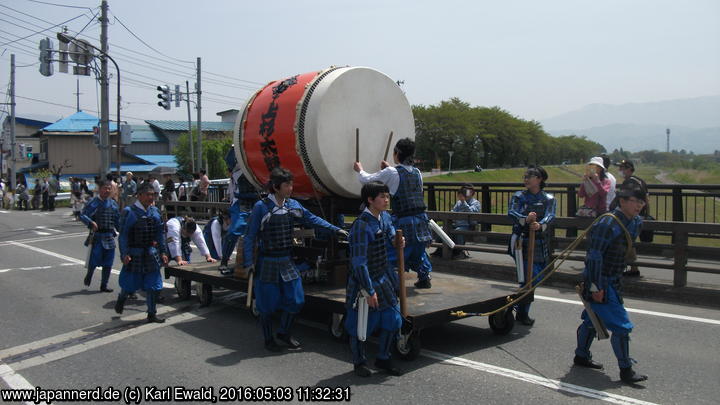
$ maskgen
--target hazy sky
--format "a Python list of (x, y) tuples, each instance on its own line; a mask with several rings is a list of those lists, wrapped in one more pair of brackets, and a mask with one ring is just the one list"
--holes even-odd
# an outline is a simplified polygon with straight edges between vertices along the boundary
[[(196, 57), (202, 57), (203, 79), (203, 120), (217, 120), (216, 111), (242, 107), (243, 101), (264, 82), (335, 65), (361, 65), (375, 68), (402, 82), (411, 104), (434, 104), (454, 96), (476, 105), (501, 107), (522, 118), (540, 120), (593, 103), (623, 104), (720, 94), (720, 0), (640, 0), (414, 1), (264, 1), (110, 0), (110, 54), (118, 61), (122, 74), (122, 115), (131, 122), (147, 119), (188, 119), (185, 106), (166, 111), (156, 105), (156, 84), (194, 84), (194, 63)], [(1, 0), (0, 5), (0, 45), (86, 13), (66, 25), (73, 31), (80, 31), (99, 8), (100, 0), (50, 0), (46, 2), (87, 8), (67, 8), (25, 0)], [(35, 66), (17, 68), (17, 95), (69, 106), (63, 107), (17, 98), (17, 116), (66, 116), (74, 113), (76, 77), (56, 72), (52, 77), (42, 77)], [(18, 66), (36, 63), (40, 34), (0, 47), (0, 91), (7, 92), (11, 52), (16, 54)], [(87, 111), (98, 110), (97, 84), (91, 77), (80, 77), (81, 107)], [(83, 32), (99, 47), (100, 25), (93, 21)], [(111, 85), (111, 117), (115, 119), (115, 81)], [(115, 17), (158, 52), (148, 48), (132, 36)], [(57, 44), (55, 28), (45, 33)]]

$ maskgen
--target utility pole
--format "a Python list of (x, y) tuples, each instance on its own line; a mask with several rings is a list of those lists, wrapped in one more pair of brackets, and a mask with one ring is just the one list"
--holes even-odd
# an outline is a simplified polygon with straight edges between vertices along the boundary
[(108, 46), (108, 18), (107, 14), (108, 8), (107, 0), (102, 0), (101, 5), (101, 79), (101, 106), (100, 129), (100, 164), (99, 173), (102, 179), (104, 178), (109, 169), (110, 156), (109, 133), (109, 126), (110, 122), (109, 111), (109, 92), (108, 69), (108, 60), (107, 56)]
[(669, 128), (667, 128), (666, 131), (666, 152), (669, 153), (670, 151), (670, 132), (671, 132)]
[(10, 115), (11, 123), (10, 127), (11, 147), (11, 167), (10, 186), (11, 190), (15, 190), (16, 186), (16, 155), (17, 157), (15, 127), (16, 126), (15, 113), (15, 54), (11, 54), (11, 65), (10, 88)]
[(191, 118), (190, 98), (189, 85), (189, 81), (186, 81), (186, 99), (188, 119), (188, 132), (189, 138), (190, 154), (191, 172), (195, 173), (195, 163), (194, 144), (192, 131)]
[(76, 91), (75, 96), (76, 94), (76, 112), (80, 112), (80, 99), (79, 97), (82, 93), (79, 92), (79, 78), (80, 77), (76, 78), (76, 82), (77, 88), (76, 86)]
[(197, 103), (197, 127), (198, 131), (197, 142), (197, 161), (196, 166), (198, 171), (203, 168), (202, 159), (202, 141), (201, 106), (201, 58), (197, 56), (197, 81), (196, 85)]

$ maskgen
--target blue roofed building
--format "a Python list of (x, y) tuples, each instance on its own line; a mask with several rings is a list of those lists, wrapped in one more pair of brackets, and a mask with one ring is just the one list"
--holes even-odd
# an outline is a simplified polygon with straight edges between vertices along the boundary
[[(36, 131), (35, 136), (39, 141), (39, 148), (42, 158), (37, 167), (65, 167), (63, 174), (89, 175), (99, 172), (100, 160), (99, 151), (94, 138), (94, 128), (99, 126), (99, 117), (80, 111), (68, 117), (47, 125)], [(146, 173), (159, 166), (178, 168), (173, 151), (181, 135), (188, 132), (188, 121), (147, 120), (146, 124), (132, 125), (131, 144), (122, 146), (120, 172)], [(202, 131), (204, 139), (216, 139), (232, 136), (234, 122), (202, 122)], [(111, 170), (115, 171), (117, 167), (116, 138), (117, 134), (116, 125), (111, 123), (110, 144), (114, 146), (111, 155)], [(28, 168), (31, 172), (35, 168)]]

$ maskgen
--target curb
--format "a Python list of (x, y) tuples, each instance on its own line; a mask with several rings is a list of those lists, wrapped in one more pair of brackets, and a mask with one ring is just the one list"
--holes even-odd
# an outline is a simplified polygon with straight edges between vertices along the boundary
[[(720, 290), (717, 286), (702, 284), (694, 284), (684, 287), (674, 287), (671, 282), (643, 277), (641, 278), (624, 278), (623, 283), (623, 295), (628, 297), (693, 305), (712, 308), (720, 308)], [(445, 260), (432, 257), (430, 259), (434, 271), (471, 277), (492, 279), (502, 281), (515, 282), (515, 268), (511, 266), (492, 263), (484, 263), (462, 260)], [(542, 285), (573, 290), (580, 279), (580, 273), (558, 270)]]

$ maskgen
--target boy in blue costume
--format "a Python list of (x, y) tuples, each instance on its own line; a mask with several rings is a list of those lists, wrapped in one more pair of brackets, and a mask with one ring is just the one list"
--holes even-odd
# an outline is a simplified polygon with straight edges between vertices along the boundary
[(231, 205), (228, 211), (230, 217), (227, 228), (224, 240), (222, 242), (222, 250), (218, 252), (221, 262), (218, 270), (224, 275), (230, 275), (233, 271), (228, 266), (228, 262), (232, 254), (236, 247), (239, 237), (245, 233), (250, 209), (258, 199), (259, 195), (253, 186), (247, 179), (239, 165), (233, 148), (231, 148), (226, 155), (225, 160), (230, 175), (227, 193), (227, 198)]
[[(431, 288), (431, 275), (432, 267), (425, 249), (432, 242), (424, 200), (422, 177), (420, 171), (413, 166), (415, 149), (415, 142), (408, 138), (403, 138), (397, 142), (393, 152), (393, 157), (397, 166), (393, 167), (386, 161), (381, 162), (382, 170), (372, 174), (365, 172), (360, 162), (355, 162), (353, 168), (358, 174), (359, 181), (363, 184), (373, 181), (379, 181), (387, 185), (392, 196), (393, 223), (396, 229), (402, 229), (406, 242), (404, 253), (406, 266), (417, 272), (418, 280), (415, 284), (416, 288)], [(393, 250), (390, 248), (389, 257), (390, 263), (396, 263), (397, 259)]]
[(166, 320), (156, 317), (156, 302), (163, 285), (160, 268), (168, 263), (165, 242), (164, 226), (159, 210), (152, 204), (157, 196), (151, 183), (147, 182), (139, 186), (137, 192), (137, 199), (133, 205), (124, 208), (121, 216), (119, 244), (123, 266), (121, 270), (119, 282), (121, 289), (115, 305), (115, 312), (122, 314), (125, 301), (129, 295), (140, 289), (146, 290), (147, 322), (162, 323)]
[[(612, 213), (615, 217), (607, 216), (600, 219), (593, 225), (588, 234), (589, 241), (583, 274), (584, 282), (584, 298), (591, 303), (592, 309), (608, 330), (612, 332), (611, 344), (619, 365), (621, 381), (633, 384), (646, 380), (647, 376), (636, 373), (631, 367), (634, 362), (629, 353), (629, 335), (634, 327), (623, 304), (622, 290), (623, 274), (628, 262), (628, 239), (633, 242), (639, 233), (642, 223), (640, 213), (647, 202), (647, 194), (640, 186), (633, 184), (623, 184), (617, 193), (618, 206)], [(574, 364), (579, 366), (597, 369), (602, 369), (603, 365), (593, 360), (590, 350), (591, 344), (597, 333), (586, 311), (581, 314), (582, 323), (577, 330), (577, 347), (575, 351)]]
[(395, 232), (390, 215), (386, 211), (389, 206), (390, 199), (388, 186), (380, 182), (370, 182), (363, 185), (361, 192), (364, 210), (351, 227), (349, 240), (351, 260), (351, 270), (346, 290), (346, 316), (345, 327), (349, 334), (355, 374), (366, 378), (372, 374), (366, 363), (364, 344), (358, 337), (358, 299), (362, 296), (367, 297), (368, 312), (366, 335), (371, 335), (375, 330), (380, 329), (379, 348), (375, 366), (393, 375), (399, 376), (403, 373), (393, 366), (391, 359), (391, 347), (402, 324), (399, 303), (397, 296), (399, 287), (398, 276), (389, 262), (387, 251), (390, 240), (394, 241)]
[[(549, 251), (547, 241), (544, 235), (548, 225), (555, 219), (556, 201), (552, 195), (543, 191), (549, 174), (540, 166), (529, 166), (523, 177), (526, 190), (516, 192), (511, 199), (508, 214), (513, 219), (513, 226), (510, 247), (510, 253), (516, 261), (522, 263), (523, 274), (518, 274), (520, 287), (526, 285), (527, 270), (523, 267), (527, 265), (527, 253), (529, 232), (537, 232), (535, 240), (532, 274), (535, 278), (549, 262)], [(532, 326), (535, 320), (529, 316), (530, 306), (534, 299), (534, 293), (531, 293), (516, 306), (516, 319), (525, 325)], [(532, 285), (536, 285), (541, 279), (536, 279)], [(521, 243), (521, 249), (517, 249), (519, 242)]]
[(115, 241), (116, 231), (119, 231), (119, 208), (116, 202), (110, 197), (112, 186), (110, 180), (105, 180), (100, 183), (98, 196), (94, 197), (81, 212), (79, 219), (93, 231), (90, 243), (90, 254), (87, 264), (87, 271), (84, 281), (85, 286), (89, 286), (96, 267), (101, 265), (102, 271), (100, 291), (112, 293), (113, 289), (107, 287), (115, 254)]
[[(303, 207), (295, 200), (290, 198), (293, 190), (293, 175), (287, 170), (276, 166), (270, 174), (269, 195), (255, 204), (251, 213), (243, 246), (243, 265), (248, 273), (255, 271), (255, 283), (254, 287), (256, 304), (264, 337), (265, 348), (271, 351), (277, 351), (281, 349), (272, 335), (272, 314), (279, 308), (282, 312), (277, 338), (291, 348), (296, 349), (300, 347), (300, 343), (291, 335), (291, 329), (296, 315), (304, 305), (304, 292), (300, 276), (293, 263), (291, 253), (294, 224), (299, 223), (309, 227), (326, 228), (342, 236), (347, 236), (347, 232), (316, 216)], [(257, 257), (253, 249), (257, 240)]]

